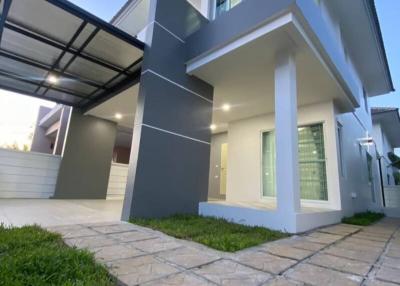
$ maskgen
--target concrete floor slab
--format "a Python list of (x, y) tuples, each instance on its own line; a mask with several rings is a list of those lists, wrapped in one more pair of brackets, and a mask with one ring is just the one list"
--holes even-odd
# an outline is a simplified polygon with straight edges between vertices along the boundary
[(145, 286), (180, 286), (184, 285), (191, 286), (207, 286), (218, 285), (199, 277), (189, 273), (177, 273), (179, 274), (174, 274), (164, 278), (157, 280), (152, 281), (141, 285)]
[(164, 251), (155, 256), (160, 257), (167, 261), (185, 268), (187, 269), (201, 266), (202, 265), (207, 264), (219, 259), (221, 257), (207, 254), (202, 251), (192, 248), (185, 247), (177, 249)]
[(265, 286), (302, 286), (305, 284), (298, 282), (289, 280), (289, 279), (282, 277), (278, 277), (271, 280), (264, 284), (262, 285)]
[(376, 276), (379, 280), (387, 282), (391, 282), (395, 283), (400, 284), (400, 272), (398, 269), (387, 267), (381, 267), (377, 272)]
[(21, 226), (31, 224), (38, 224), (42, 226), (53, 226), (79, 224), (114, 221), (119, 221), (121, 216), (122, 208), (122, 201), (116, 200), (62, 200), (40, 199), (0, 199), (0, 209), (2, 213), (0, 215), (0, 223), (7, 225)]
[(370, 271), (372, 264), (360, 261), (334, 256), (326, 254), (322, 253), (315, 255), (310, 259), (308, 263), (340, 271), (354, 274), (364, 276)]
[(362, 281), (362, 277), (350, 274), (347, 274), (321, 267), (308, 264), (301, 264), (295, 267), (293, 271), (288, 274), (288, 277), (294, 280), (300, 281), (310, 285), (321, 286), (319, 285), (330, 286), (334, 285), (349, 286), (356, 286), (360, 285)]
[(134, 258), (113, 261), (107, 264), (111, 272), (112, 273), (117, 276), (119, 280), (127, 285), (135, 285), (147, 282), (176, 273), (180, 271), (179, 269), (155, 259), (152, 255), (147, 255)]
[(263, 252), (259, 251), (246, 251), (239, 254), (235, 259), (242, 264), (255, 268), (259, 270), (268, 272), (274, 274), (279, 274), (290, 268), (292, 266), (298, 262), (295, 260), (289, 259), (276, 256)]
[(262, 283), (264, 283), (272, 277), (271, 275), (260, 271), (258, 271), (229, 260), (221, 260), (193, 270), (195, 273), (206, 278), (219, 285), (240, 286), (252, 286), (259, 285)]

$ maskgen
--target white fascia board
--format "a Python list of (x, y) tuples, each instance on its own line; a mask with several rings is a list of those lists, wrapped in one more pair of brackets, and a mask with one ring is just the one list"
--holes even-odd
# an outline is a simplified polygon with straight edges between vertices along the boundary
[(45, 127), (46, 128), (50, 126), (60, 119), (61, 113), (61, 111), (63, 107), (63, 105), (58, 104), (45, 115), (40, 121), (38, 125), (41, 127)]
[(236, 49), (249, 43), (271, 32), (292, 22), (293, 18), (293, 13), (288, 13), (274, 20), (251, 32), (235, 40), (228, 43), (223, 46), (215, 48), (207, 53), (199, 56), (187, 62), (186, 72), (191, 75), (194, 71), (202, 66), (207, 64), (231, 52)]

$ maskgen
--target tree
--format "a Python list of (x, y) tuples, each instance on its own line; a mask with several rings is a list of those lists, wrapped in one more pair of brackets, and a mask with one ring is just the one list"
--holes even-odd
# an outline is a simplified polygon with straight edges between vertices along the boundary
[(388, 155), (388, 157), (392, 163), (391, 162), (391, 166), (396, 167), (394, 168), (400, 169), (400, 157), (393, 153), (394, 152), (389, 152)]
[[(400, 157), (393, 153), (394, 152), (389, 152), (388, 155), (389, 160), (390, 158), (391, 163), (389, 166), (395, 167), (396, 169), (400, 169)], [(400, 185), (400, 174), (398, 170), (394, 170), (393, 172), (393, 176), (395, 181), (395, 185)]]

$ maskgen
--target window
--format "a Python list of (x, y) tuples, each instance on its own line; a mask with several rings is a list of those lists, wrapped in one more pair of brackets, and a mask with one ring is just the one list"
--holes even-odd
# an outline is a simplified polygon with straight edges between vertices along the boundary
[(266, 132), (261, 136), (263, 136), (262, 141), (262, 165), (263, 183), (262, 181), (263, 189), (263, 197), (276, 197), (276, 184), (275, 177), (276, 179), (275, 168), (275, 161), (276, 157), (275, 146), (275, 137), (274, 132)]
[(216, 16), (218, 16), (228, 11), (243, 1), (245, 0), (216, 0)]
[(345, 177), (345, 169), (343, 157), (343, 127), (338, 121), (337, 123), (337, 127), (338, 141), (339, 161), (340, 173), (342, 177)]
[[(324, 201), (328, 200), (326, 175), (325, 152), (324, 148), (323, 127), (322, 123), (313, 125), (298, 127), (299, 137), (299, 166), (300, 184), (301, 198), (308, 200), (320, 200)], [(274, 197), (276, 196), (275, 151), (275, 136), (274, 132), (264, 132), (262, 139), (262, 174), (263, 196), (268, 197)]]
[(390, 176), (391, 175), (387, 174), (387, 185), (390, 185)]

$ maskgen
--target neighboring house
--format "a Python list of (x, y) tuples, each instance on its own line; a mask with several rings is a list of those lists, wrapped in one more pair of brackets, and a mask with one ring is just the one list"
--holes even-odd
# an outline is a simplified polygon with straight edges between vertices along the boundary
[[(222, 217), (244, 224), (259, 225), (291, 232), (301, 232), (323, 225), (337, 223), (344, 216), (367, 210), (382, 210), (383, 204), (375, 141), (368, 98), (394, 90), (386, 57), (374, 2), (369, 0), (258, 0), (236, 1), (129, 0), (111, 22), (115, 28), (81, 11), (67, 2), (52, 0), (48, 2), (32, 2), (30, 7), (40, 15), (40, 5), (50, 5), (81, 20), (78, 24), (68, 18), (58, 21), (75, 32), (63, 37), (71, 40), (73, 49), (54, 32), (65, 33), (61, 28), (43, 31), (45, 25), (21, 6), (11, 6), (9, 20), (2, 41), (11, 46), (16, 40), (9, 32), (28, 34), (13, 27), (13, 23), (25, 23), (24, 28), (56, 41), (60, 47), (77, 56), (67, 68), (56, 69), (60, 79), (67, 77), (86, 86), (87, 91), (77, 84), (69, 86), (72, 97), (56, 83), (51, 86), (54, 92), (64, 92), (64, 96), (53, 95), (52, 99), (74, 107), (72, 114), (56, 187), (56, 198), (104, 198), (117, 128), (118, 114), (130, 114), (133, 133), (128, 176), (122, 218), (126, 220), (132, 217), (159, 217), (179, 213), (197, 213)], [(77, 30), (86, 20), (97, 29), (88, 38), (89, 31)], [(18, 89), (19, 92), (43, 98), (40, 92)], [(16, 91), (8, 82), (0, 82), (3, 87)], [(39, 60), (37, 55), (29, 55), (31, 60)], [(55, 45), (42, 39), (44, 45)], [(31, 39), (38, 36), (29, 34)]]
[[(60, 104), (52, 108), (41, 106), (39, 107), (38, 116), (35, 127), (30, 151), (33, 152), (44, 153), (56, 155), (62, 155), (64, 143), (66, 139), (65, 135), (67, 132), (68, 125), (71, 108)], [(116, 163), (129, 164), (129, 160), (132, 137), (132, 128), (133, 127), (121, 125), (121, 122), (117, 127), (117, 132), (113, 150), (112, 161)]]
[(61, 105), (57, 105), (53, 108), (49, 108), (44, 106), (39, 106), (38, 117), (35, 126), (31, 147), (30, 151), (35, 152), (44, 153), (56, 155), (62, 155), (65, 138), (67, 131), (71, 108), (66, 106)]
[(389, 151), (395, 153), (395, 148), (400, 148), (400, 123), (399, 108), (372, 108), (373, 131), (372, 136), (376, 146), (378, 160), (378, 164), (381, 187), (382, 195), (384, 199), (384, 205), (386, 208), (386, 214), (391, 215), (397, 214), (396, 216), (400, 215), (400, 209), (398, 208), (400, 205), (400, 187), (396, 181), (395, 176), (399, 176), (399, 171), (396, 167), (392, 166), (392, 162), (388, 156)]
[(372, 112), (373, 130), (372, 136), (376, 144), (377, 151), (381, 166), (382, 172), (382, 181), (384, 186), (391, 186), (395, 185), (394, 173), (398, 173), (400, 171), (392, 166), (392, 163), (388, 156), (388, 153), (391, 152), (395, 153), (395, 149), (400, 147), (400, 123), (399, 108), (372, 108)]

